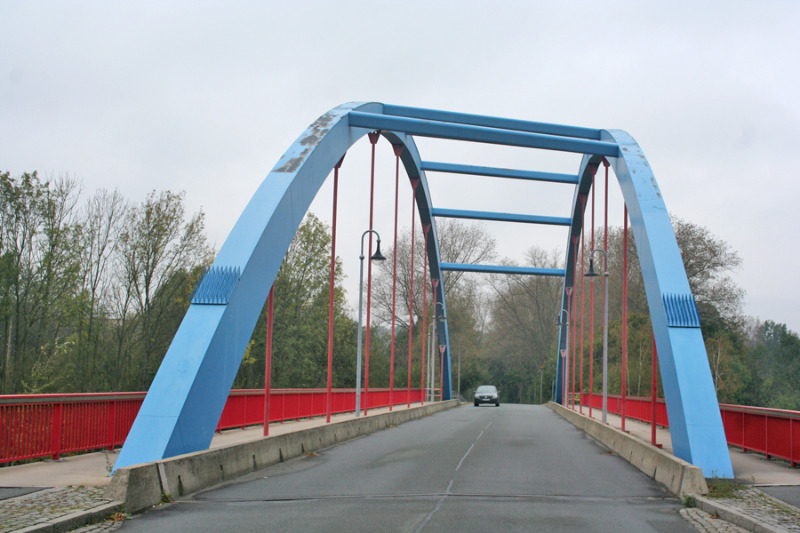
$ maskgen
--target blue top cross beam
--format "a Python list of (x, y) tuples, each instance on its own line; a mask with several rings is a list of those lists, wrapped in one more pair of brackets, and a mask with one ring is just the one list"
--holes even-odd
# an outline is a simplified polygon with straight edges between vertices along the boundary
[[(642, 151), (630, 135), (618, 130), (604, 130), (371, 103), (348, 103), (328, 111), (304, 131), (271, 170), (244, 210), (201, 283), (157, 373), (115, 465), (115, 469), (207, 448), (259, 315), (291, 241), (311, 203), (329, 173), (356, 141), (376, 129), (394, 146), (403, 146), (401, 160), (408, 177), (420, 181), (413, 194), (422, 224), (431, 225), (426, 252), (431, 279), (442, 280), (443, 270), (563, 276), (565, 290), (575, 284), (573, 237), (583, 232), (580, 197), (590, 192), (592, 172), (605, 158), (616, 173), (630, 216), (654, 329), (675, 454), (702, 468), (706, 476), (732, 477), (733, 473), (703, 341), (693, 309), (691, 293), (662, 195)], [(444, 216), (566, 226), (570, 233), (564, 270), (443, 263), (440, 257), (435, 219)], [(470, 174), (491, 177), (562, 183), (576, 188), (568, 218), (434, 208), (425, 171)], [(414, 138), (418, 136), (577, 153), (582, 157), (577, 174), (560, 174), (529, 169), (505, 169), (421, 160)], [(442, 399), (451, 396), (449, 331), (445, 322), (438, 330), (438, 344), (444, 347)], [(437, 283), (436, 300), (446, 314), (446, 291), (443, 283)], [(562, 325), (560, 349), (567, 333)]]

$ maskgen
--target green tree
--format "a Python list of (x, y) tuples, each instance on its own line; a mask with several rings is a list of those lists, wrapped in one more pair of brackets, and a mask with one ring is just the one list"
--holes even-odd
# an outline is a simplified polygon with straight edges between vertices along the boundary
[[(689, 283), (697, 302), (712, 371), (716, 368), (715, 380), (721, 398), (729, 399), (735, 396), (749, 379), (745, 364), (741, 363), (742, 324), (741, 311), (744, 293), (731, 278), (731, 273), (741, 265), (741, 260), (729, 244), (715, 236), (707, 228), (673, 217), (673, 225)], [(628, 350), (627, 389), (629, 393), (649, 392), (649, 386), (642, 388), (642, 383), (650, 383), (652, 343), (652, 329), (638, 254), (630, 228), (628, 242)], [(615, 393), (621, 392), (622, 338), (622, 295), (624, 234), (622, 228), (612, 227), (608, 229), (609, 283), (609, 391)], [(593, 353), (596, 367), (602, 352), (602, 316), (603, 311), (602, 282), (595, 289), (595, 329)], [(587, 318), (592, 311), (589, 307), (591, 284), (585, 283), (584, 313)], [(595, 247), (601, 247), (603, 240), (602, 229), (597, 229)], [(584, 350), (584, 373), (588, 372), (589, 347)], [(581, 284), (577, 283), (576, 301), (580, 301)], [(584, 319), (585, 336), (588, 336), (589, 318)], [(602, 256), (598, 255), (597, 260), (596, 268), (602, 268)]]
[[(77, 240), (80, 232), (75, 210), (79, 193), (77, 182), (66, 178), (42, 182), (36, 173), (26, 173), (15, 179), (6, 171), (0, 175), (0, 307), (5, 355), (3, 369), (3, 390), (8, 393), (19, 392), (24, 385), (26, 390), (36, 391), (46, 384), (36, 382), (31, 373), (34, 366), (41, 368), (49, 366), (48, 361), (55, 356), (61, 339), (69, 335), (70, 318), (75, 314), (74, 297), (79, 285), (79, 265)], [(65, 367), (65, 371), (54, 377), (62, 381), (70, 369)]]
[(786, 325), (768, 320), (762, 323), (756, 323), (749, 340), (750, 350), (749, 367), (752, 373), (752, 380), (749, 384), (746, 397), (749, 404), (782, 409), (800, 410), (800, 396), (797, 391), (800, 390), (800, 337), (794, 332), (789, 330)]
[[(325, 387), (327, 379), (331, 234), (329, 228), (310, 212), (296, 233), (273, 285), (274, 296), (272, 388), (308, 388)], [(338, 387), (351, 387), (355, 385), (355, 359), (356, 323), (349, 317), (344, 290), (341, 286), (343, 275), (341, 261), (337, 258), (335, 262), (334, 285), (334, 317), (333, 384)], [(266, 345), (266, 305), (255, 328), (248, 351), (235, 382), (235, 387), (262, 387)]]

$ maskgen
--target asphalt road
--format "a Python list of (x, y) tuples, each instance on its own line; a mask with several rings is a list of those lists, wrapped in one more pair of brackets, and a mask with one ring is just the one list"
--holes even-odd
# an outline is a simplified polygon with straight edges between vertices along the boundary
[(620, 458), (612, 454), (545, 407), (504, 404), (501, 408), (463, 406), (277, 465), (151, 511), (124, 523), (122, 532), (152, 531), (189, 532), (215, 531), (438, 532), (580, 531), (603, 532), (690, 532), (695, 530), (679, 515), (680, 501)]

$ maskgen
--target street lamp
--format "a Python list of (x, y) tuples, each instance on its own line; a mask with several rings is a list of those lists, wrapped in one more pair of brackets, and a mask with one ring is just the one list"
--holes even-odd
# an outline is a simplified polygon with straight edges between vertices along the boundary
[(380, 247), (381, 238), (376, 230), (367, 230), (362, 234), (361, 241), (360, 266), (359, 293), (358, 328), (357, 353), (356, 386), (356, 417), (360, 417), (361, 405), (361, 363), (362, 341), (362, 329), (363, 285), (364, 238), (368, 233), (374, 233), (377, 238), (377, 245), (375, 253), (370, 258), (371, 261), (384, 261), (386, 258), (381, 254)]
[[(446, 322), (447, 318), (445, 314), (442, 315), (433, 320), (428, 327), (428, 332), (430, 340), (429, 343), (428, 378), (430, 385), (430, 402), (434, 402), (435, 376), (435, 351), (436, 341), (433, 327), (437, 325), (437, 321), (442, 323)], [(437, 306), (441, 306), (444, 314), (444, 305), (440, 302), (436, 302), (436, 306)], [(437, 307), (436, 307), (434, 309), (434, 314), (435, 316)]]
[(540, 404), (543, 403), (543, 371), (545, 367), (544, 365), (541, 365), (539, 374), (540, 374), (540, 392), (538, 400)]
[[(569, 313), (568, 309), (562, 308), (560, 311), (556, 325), (560, 326), (566, 326), (566, 344), (565, 349), (560, 351), (562, 374), (562, 405), (568, 406), (567, 385), (566, 356), (569, 351), (569, 341), (570, 337), (569, 332)], [(566, 312), (566, 321), (561, 320)]]
[(603, 396), (602, 405), (602, 409), (603, 413), (602, 418), (604, 424), (607, 424), (607, 394), (608, 350), (608, 278), (609, 274), (608, 269), (608, 257), (606, 252), (601, 249), (596, 249), (591, 252), (589, 269), (584, 276), (590, 278), (590, 282), (594, 283), (594, 279), (600, 275), (594, 270), (593, 259), (595, 253), (602, 253), (605, 259), (603, 271), (605, 292), (604, 303), (604, 323), (603, 346), (603, 373), (602, 392)]
[(434, 378), (433, 373), (435, 367), (433, 361), (433, 335), (432, 330), (436, 323), (434, 319), (428, 326), (427, 337), (426, 337), (428, 346), (427, 347), (428, 354), (427, 369), (426, 389), (425, 393), (427, 401), (432, 402), (433, 400), (433, 388)]
[(460, 402), (461, 400), (460, 390), (461, 372), (460, 355), (460, 351), (458, 351), (458, 360), (457, 358), (458, 364), (457, 362), (458, 367), (457, 370), (458, 374), (458, 378), (457, 395), (459, 399)]

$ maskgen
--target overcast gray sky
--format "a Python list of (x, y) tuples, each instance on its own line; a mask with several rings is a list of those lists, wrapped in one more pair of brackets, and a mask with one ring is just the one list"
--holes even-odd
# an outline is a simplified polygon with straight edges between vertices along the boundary
[[(625, 129), (636, 138), (650, 161), (670, 212), (706, 227), (731, 245), (744, 259), (735, 279), (747, 292), (745, 312), (800, 330), (800, 286), (791, 275), (800, 267), (800, 252), (793, 231), (800, 227), (800, 191), (794, 174), (800, 167), (800, 70), (798, 66), (800, 3), (791, 1), (705, 2), (362, 1), (250, 2), (151, 1), (0, 1), (0, 168), (15, 174), (36, 170), (46, 176), (71, 175), (81, 180), (87, 194), (101, 187), (120, 190), (127, 198), (140, 202), (151, 189), (185, 190), (189, 210), (205, 210), (209, 238), (219, 248), (259, 183), (303, 129), (328, 109), (347, 101), (371, 101), (593, 127)], [(532, 199), (516, 184), (454, 181), (452, 177), (430, 176), (437, 206), (565, 216), (571, 191), (552, 185)], [(356, 295), (358, 239), (366, 224), (363, 192), (368, 164), (367, 146), (357, 146), (349, 153), (342, 171), (342, 226), (338, 251), (346, 266), (352, 300)], [(574, 173), (578, 164), (575, 156), (534, 154), (420, 141), (423, 158)], [(504, 227), (497, 237), (501, 254), (517, 261), (530, 245), (564, 249), (565, 232)], [(375, 227), (390, 241), (393, 212), (388, 194)], [(382, 146), (378, 174), (388, 190), (394, 172), (388, 146)], [(326, 185), (311, 210), (330, 222), (330, 185)], [(410, 220), (410, 192), (401, 193), (401, 220)]]

